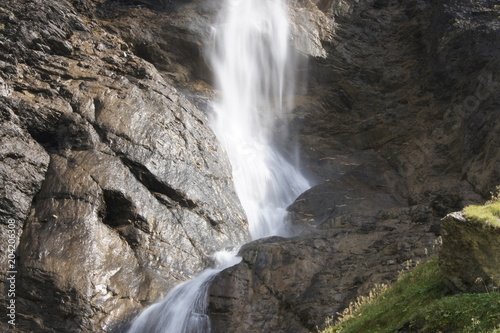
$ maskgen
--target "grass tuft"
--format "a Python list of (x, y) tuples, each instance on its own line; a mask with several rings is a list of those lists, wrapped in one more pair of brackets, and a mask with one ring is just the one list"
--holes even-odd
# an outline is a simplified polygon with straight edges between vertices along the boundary
[(496, 186), (496, 191), (491, 193), (493, 197), (484, 205), (473, 205), (465, 207), (463, 211), (464, 215), (468, 220), (486, 224), (495, 227), (500, 227), (500, 186)]

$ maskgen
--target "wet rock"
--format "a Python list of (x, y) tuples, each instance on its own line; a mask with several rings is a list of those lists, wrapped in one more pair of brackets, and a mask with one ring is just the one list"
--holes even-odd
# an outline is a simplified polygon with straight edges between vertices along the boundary
[(4, 97), (0, 97), (0, 114), (2, 125), (0, 129), (0, 183), (0, 241), (3, 245), (0, 250), (0, 256), (4, 259), (1, 264), (0, 283), (1, 289), (0, 293), (3, 299), (7, 299), (7, 282), (8, 271), (16, 271), (18, 264), (16, 256), (12, 256), (16, 251), (23, 228), (30, 211), (32, 200), (42, 185), (49, 162), (49, 154), (23, 129), (11, 103)]
[(197, 89), (199, 80), (212, 81), (212, 75), (204, 57), (206, 42), (212, 39), (210, 25), (216, 21), (217, 11), (221, 4), (217, 2), (195, 1), (171, 1), (167, 13), (163, 14), (144, 8), (135, 8), (115, 6), (102, 6), (99, 11), (99, 15), (106, 20), (106, 28), (118, 34), (129, 46), (136, 55), (155, 65), (159, 72), (166, 81), (184, 89), (197, 92), (198, 95), (208, 92), (204, 89)]
[(327, 52), (323, 46), (323, 42), (331, 39), (335, 25), (333, 17), (328, 15), (322, 11), (318, 7), (313, 1), (307, 0), (298, 0), (289, 2), (289, 7), (290, 19), (292, 23), (290, 28), (292, 43), (295, 49), (300, 52), (309, 56), (327, 58)]
[(347, 215), (337, 217), (324, 224), (321, 231), (312, 235), (286, 239), (274, 239), (253, 242), (243, 247), (240, 253), (243, 259), (241, 263), (220, 273), (214, 280), (210, 288), (210, 304), (209, 309), (213, 330), (219, 332), (311, 332), (324, 323), (325, 318), (335, 316), (359, 296), (366, 295), (376, 283), (389, 283), (401, 271), (413, 266), (416, 260), (425, 258), (434, 251), (433, 238), (426, 233), (427, 225), (415, 220), (415, 212), (418, 208), (404, 209), (400, 208), (384, 211), (370, 221), (364, 219), (358, 220)]
[(500, 277), (498, 273), (500, 270), (500, 263), (496, 254), (500, 243), (500, 231), (496, 228), (486, 224), (467, 220), (460, 212), (448, 214), (443, 220), (441, 226), (441, 230), (443, 241), (443, 245), (439, 253), (439, 263), (445, 277), (449, 282), (451, 288), (456, 291), (465, 293), (476, 292), (482, 293), (497, 290), (500, 284)]
[[(3, 5), (0, 12), (10, 14), (0, 41), (2, 73), (0, 104), (2, 119), (0, 172), (2, 176), (1, 227), (5, 232), (11, 219), (15, 220), (17, 253), (16, 262), (16, 328), (20, 331), (102, 332), (122, 330), (139, 310), (163, 296), (174, 285), (191, 277), (210, 263), (210, 255), (217, 250), (246, 242), (249, 238), (246, 221), (233, 187), (229, 162), (211, 130), (205, 115), (162, 78), (154, 66), (131, 53), (123, 40), (101, 28), (92, 13), (102, 3), (81, 1), (76, 6), (89, 16), (85, 17), (68, 2), (19, 1)], [(2, 276), (8, 271), (4, 260)], [(2, 248), (2, 257), (8, 257)]]

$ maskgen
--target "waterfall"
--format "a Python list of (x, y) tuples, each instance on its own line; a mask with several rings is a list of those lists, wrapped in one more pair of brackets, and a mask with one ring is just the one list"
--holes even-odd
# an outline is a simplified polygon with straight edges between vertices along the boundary
[[(309, 188), (309, 184), (296, 167), (285, 158), (275, 142), (287, 140), (286, 120), (288, 110), (292, 106), (294, 73), (293, 59), (289, 55), (289, 30), (286, 10), (281, 0), (226, 0), (218, 24), (214, 28), (214, 45), (211, 50), (211, 62), (215, 75), (216, 85), (221, 93), (220, 99), (214, 102), (213, 109), (212, 126), (218, 138), (226, 150), (232, 165), (235, 188), (248, 219), (252, 239), (275, 235), (285, 235), (286, 208), (301, 193)], [(222, 251), (216, 254), (216, 268), (207, 269), (194, 279), (183, 283), (174, 288), (165, 299), (147, 309), (134, 322), (128, 333), (203, 333), (210, 332), (210, 321), (205, 313), (207, 304), (207, 290), (213, 277), (223, 269), (239, 262), (235, 254)]]
[(289, 25), (286, 10), (281, 0), (228, 0), (222, 14), (218, 27), (214, 27), (215, 35), (215, 46), (212, 54), (211, 61), (216, 78), (216, 84), (221, 92), (221, 99), (214, 104), (213, 128), (218, 138), (226, 149), (233, 168), (233, 175), (236, 191), (247, 215), (252, 239), (273, 235), (285, 235), (285, 225), (286, 207), (291, 204), (296, 197), (310, 187), (308, 182), (292, 164), (286, 160), (275, 143), (276, 139), (286, 138), (287, 112), (292, 105), (294, 73), (293, 59), (289, 55)]

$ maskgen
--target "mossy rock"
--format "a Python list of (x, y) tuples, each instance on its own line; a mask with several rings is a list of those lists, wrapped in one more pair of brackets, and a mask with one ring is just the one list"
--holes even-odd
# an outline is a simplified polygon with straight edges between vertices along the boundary
[(442, 221), (441, 228), (441, 232), (443, 240), (443, 246), (439, 255), (439, 264), (451, 288), (457, 291), (464, 292), (487, 292), (495, 290), (500, 286), (500, 257), (497, 250), (500, 249), (500, 228), (480, 220), (474, 219), (468, 219), (460, 212), (447, 215)]

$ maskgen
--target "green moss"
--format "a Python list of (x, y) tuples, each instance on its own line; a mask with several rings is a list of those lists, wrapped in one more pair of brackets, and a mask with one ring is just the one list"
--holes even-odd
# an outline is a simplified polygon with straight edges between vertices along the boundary
[(463, 212), (465, 217), (469, 220), (481, 223), (485, 223), (492, 226), (496, 227), (500, 227), (500, 201), (496, 201), (494, 202), (490, 202), (484, 205), (474, 205), (464, 208)]
[(436, 258), (434, 258), (419, 266), (413, 271), (404, 275), (390, 288), (383, 293), (374, 301), (360, 308), (354, 316), (335, 326), (328, 327), (322, 333), (341, 332), (345, 333), (368, 332), (396, 332), (400, 330), (416, 332), (500, 332), (500, 293), (495, 292), (480, 294), (463, 294), (451, 295), (446, 285)]

